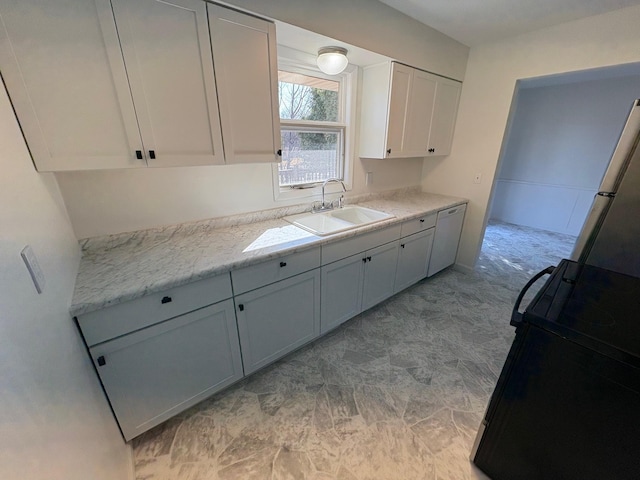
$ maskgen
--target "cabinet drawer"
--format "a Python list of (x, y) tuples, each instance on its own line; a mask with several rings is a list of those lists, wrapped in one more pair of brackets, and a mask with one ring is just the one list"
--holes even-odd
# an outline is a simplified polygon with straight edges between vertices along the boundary
[(88, 347), (177, 316), (232, 297), (231, 282), (228, 274), (224, 274), (161, 292), (148, 295), (138, 299), (126, 302), (78, 316), (78, 322)]
[(231, 274), (235, 296), (243, 293), (290, 277), (304, 272), (320, 266), (320, 246), (312, 249), (301, 252), (288, 255), (255, 265), (233, 271)]
[(403, 237), (417, 233), (426, 230), (435, 226), (437, 218), (437, 212), (426, 215), (410, 220), (406, 221), (401, 224), (401, 237)]
[(370, 232), (341, 241), (323, 246), (322, 249), (322, 266), (336, 261), (396, 240), (400, 237), (401, 226), (398, 224), (387, 228)]

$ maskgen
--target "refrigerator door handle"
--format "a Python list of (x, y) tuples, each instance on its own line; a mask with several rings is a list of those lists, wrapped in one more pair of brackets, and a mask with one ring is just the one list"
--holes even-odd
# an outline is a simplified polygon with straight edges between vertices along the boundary
[(515, 303), (511, 316), (510, 325), (517, 327), (523, 323), (523, 313), (519, 313), (519, 308), (522, 300), (524, 296), (528, 290), (538, 279), (547, 274), (551, 274), (555, 270), (555, 266), (550, 266), (545, 269), (539, 272), (531, 278), (523, 288), (519, 294)]

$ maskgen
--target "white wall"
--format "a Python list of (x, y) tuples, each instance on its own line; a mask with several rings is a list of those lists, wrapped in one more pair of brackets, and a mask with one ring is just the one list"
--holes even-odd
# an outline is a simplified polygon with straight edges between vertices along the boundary
[[(293, 204), (310, 203), (318, 198), (283, 201), (274, 201), (271, 168), (267, 165), (228, 166), (125, 170), (61, 173), (56, 175), (77, 238), (83, 238), (279, 207)], [(409, 63), (454, 78), (463, 78), (469, 48), (377, 1), (357, 0), (346, 2), (335, 0), (320, 2), (309, 0), (293, 2), (285, 0), (255, 1), (235, 0), (231, 3), (270, 17), (290, 23)], [(360, 160), (355, 153), (352, 195), (420, 185), (422, 169), (422, 158), (388, 161)], [(365, 186), (365, 172), (373, 172), (373, 185)]]
[(640, 74), (541, 87), (520, 88), (517, 98), (517, 105), (502, 159), (491, 207), (490, 218), (578, 236), (633, 102), (640, 97)]
[[(132, 467), (129, 451), (123, 442), (78, 333), (68, 312), (80, 253), (53, 175), (35, 173), (4, 88), (0, 92), (0, 300), (0, 476), (3, 480), (44, 479), (58, 480), (87, 479), (121, 480), (129, 478)], [(20, 252), (26, 244), (32, 245), (46, 278), (44, 292), (38, 296), (20, 256)]]
[(418, 68), (462, 81), (464, 78), (469, 48), (436, 30), (427, 26), (376, 0), (295, 0), (226, 0), (226, 3), (288, 23), (360, 47), (385, 55)]
[[(487, 211), (516, 81), (521, 79), (640, 61), (640, 5), (552, 27), (502, 41), (479, 46), (471, 49), (464, 82), (451, 156), (441, 159), (425, 159), (422, 185), (425, 190), (470, 198), (456, 264), (464, 268), (472, 268), (477, 258), (484, 231)], [(483, 177), (481, 184), (473, 184), (475, 173), (481, 173)]]

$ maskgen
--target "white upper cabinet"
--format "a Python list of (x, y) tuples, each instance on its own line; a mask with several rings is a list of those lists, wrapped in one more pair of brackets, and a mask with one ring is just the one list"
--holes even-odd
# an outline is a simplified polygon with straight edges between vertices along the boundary
[(198, 0), (3, 0), (0, 7), (0, 67), (13, 105), (37, 169), (41, 171), (52, 171), (223, 164), (227, 163), (276, 161), (280, 142), (277, 94), (277, 74), (275, 28), (271, 22)]
[[(199, 0), (99, 0), (107, 8), (112, 7), (143, 143), (148, 166), (210, 165), (224, 162), (209, 31), (205, 3)], [(101, 17), (104, 30), (110, 30), (113, 19)], [(118, 69), (122, 59), (112, 54), (112, 68)], [(115, 43), (109, 47), (116, 50), (120, 47)], [(109, 37), (104, 40), (118, 41)]]
[[(83, 0), (4, 0), (0, 4), (0, 70), (36, 166), (41, 171), (122, 168), (144, 166), (145, 161), (136, 159), (134, 151), (143, 149), (124, 67), (121, 60), (118, 68), (110, 68), (109, 56), (114, 54), (113, 41), (105, 41), (100, 25), (96, 2)], [(111, 14), (111, 26), (106, 32), (108, 39), (118, 38)]]
[(278, 162), (281, 142), (278, 97), (277, 58), (275, 28), (273, 23), (209, 3), (208, 9), (218, 94), (226, 161), (232, 163)]
[(360, 144), (360, 156), (366, 158), (394, 158), (421, 157), (449, 154), (457, 110), (461, 83), (397, 63), (391, 62), (365, 68), (363, 78)]

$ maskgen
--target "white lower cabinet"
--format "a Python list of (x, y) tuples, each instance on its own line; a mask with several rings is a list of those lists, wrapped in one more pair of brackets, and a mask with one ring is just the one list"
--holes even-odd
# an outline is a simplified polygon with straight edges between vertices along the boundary
[(249, 374), (274, 361), (319, 336), (320, 332), (320, 268), (312, 270), (248, 292), (235, 297), (237, 319), (245, 374)]
[[(394, 284), (399, 244), (397, 240), (322, 266), (321, 325), (321, 333), (325, 333), (365, 310), (379, 303), (394, 294)], [(350, 239), (343, 243), (354, 241)]]
[(395, 241), (375, 248), (366, 252), (366, 261), (364, 270), (362, 308), (363, 311), (383, 301), (394, 293), (394, 281), (398, 255), (399, 241)]
[(240, 379), (243, 375), (237, 331), (233, 308), (233, 302), (229, 299), (91, 347), (90, 352), (99, 375), (125, 439), (129, 440)]
[(363, 254), (357, 254), (321, 267), (321, 334), (328, 332), (361, 312), (362, 308), (364, 265), (366, 258)]
[(429, 262), (431, 254), (434, 235), (434, 227), (430, 229), (401, 238), (395, 280), (394, 292), (399, 292), (419, 281), (427, 276)]

